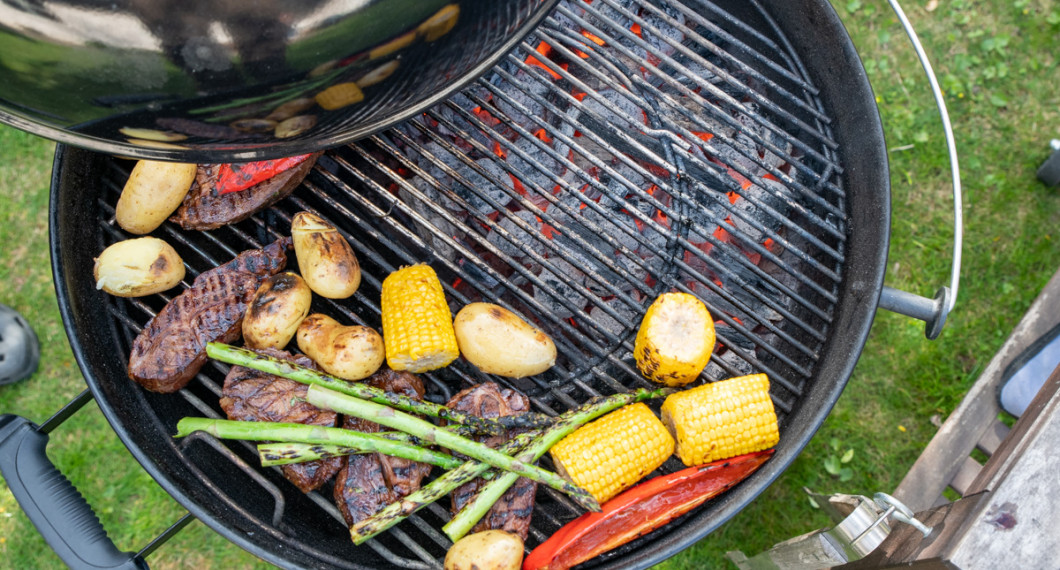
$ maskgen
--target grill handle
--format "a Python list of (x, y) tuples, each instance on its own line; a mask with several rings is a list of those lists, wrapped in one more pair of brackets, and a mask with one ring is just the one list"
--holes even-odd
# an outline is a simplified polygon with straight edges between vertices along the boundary
[(948, 315), (954, 307), (959, 287), (963, 233), (961, 182), (954, 135), (943, 95), (932, 67), (915, 31), (897, 0), (888, 0), (905, 31), (927, 76), (941, 119), (948, 151), (953, 182), (954, 222), (954, 242), (951, 267), (950, 284), (939, 289), (933, 299), (885, 286), (882, 291), (879, 306), (890, 311), (925, 321), (925, 336), (931, 341), (939, 336)]
[(109, 538), (92, 508), (73, 485), (54, 465), (45, 453), (50, 431), (91, 400), (91, 394), (86, 390), (39, 427), (21, 416), (6, 414), (0, 415), (0, 472), (18, 503), (50, 547), (68, 567), (80, 569), (147, 570), (148, 566), (144, 560), (145, 550), (138, 553), (120, 551)]

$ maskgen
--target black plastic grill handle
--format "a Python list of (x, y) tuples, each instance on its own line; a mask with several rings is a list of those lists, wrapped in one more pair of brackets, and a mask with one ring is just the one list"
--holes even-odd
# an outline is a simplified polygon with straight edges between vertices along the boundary
[(49, 545), (67, 566), (77, 569), (111, 569), (146, 570), (149, 566), (136, 553), (120, 551), (109, 538), (91, 507), (73, 485), (52, 463), (46, 454), (48, 435), (39, 431), (36, 425), (21, 416), (7, 414), (0, 416), (0, 472), (20, 506)]

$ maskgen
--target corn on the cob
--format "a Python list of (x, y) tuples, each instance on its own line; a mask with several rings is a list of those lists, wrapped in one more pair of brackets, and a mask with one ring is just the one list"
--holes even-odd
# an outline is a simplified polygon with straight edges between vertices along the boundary
[(677, 440), (676, 453), (686, 466), (697, 465), (770, 448), (779, 441), (777, 419), (769, 393), (769, 380), (765, 374), (755, 374), (707, 384), (668, 396), (661, 409), (663, 421)]
[(590, 492), (601, 504), (634, 484), (664, 463), (674, 451), (674, 441), (664, 425), (644, 403), (636, 403), (622, 408), (580, 428), (552, 447), (551, 455), (559, 473)]
[(708, 362), (715, 343), (715, 334), (713, 320), (704, 304), (694, 296), (684, 293), (664, 293), (655, 300), (646, 312), (635, 340), (634, 355), (639, 370), (648, 379), (669, 386), (682, 386), (696, 379)]
[(330, 87), (319, 93), (315, 96), (315, 100), (320, 106), (326, 110), (335, 110), (362, 101), (364, 98), (363, 92), (358, 84), (354, 82), (345, 82)]
[(458, 346), (453, 327), (451, 312), (446, 302), (443, 289), (434, 270), (429, 265), (419, 264), (403, 268), (389, 275), (382, 284), (381, 304), (382, 324), (387, 363), (391, 369), (420, 373), (446, 366), (459, 356)]

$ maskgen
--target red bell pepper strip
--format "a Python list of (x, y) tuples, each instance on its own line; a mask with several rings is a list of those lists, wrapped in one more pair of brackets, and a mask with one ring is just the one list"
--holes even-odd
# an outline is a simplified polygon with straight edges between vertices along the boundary
[(226, 163), (219, 166), (216, 188), (221, 195), (247, 189), (296, 166), (308, 159), (312, 153), (272, 160), (244, 163)]
[(771, 456), (774, 450), (770, 449), (685, 469), (666, 476), (660, 476), (627, 490), (606, 503), (600, 513), (588, 513), (567, 524), (531, 552), (524, 561), (522, 570), (564, 570), (611, 550), (664, 525), (731, 487), (751, 474)]

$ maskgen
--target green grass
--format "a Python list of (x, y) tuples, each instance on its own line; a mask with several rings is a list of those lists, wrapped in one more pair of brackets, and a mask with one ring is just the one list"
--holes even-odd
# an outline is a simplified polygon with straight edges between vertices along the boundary
[[(1060, 34), (1060, 8), (1047, 0), (1004, 2), (950, 0), (929, 13), (926, 0), (906, 6), (941, 79), (957, 135), (965, 192), (966, 241), (962, 286), (956, 309), (939, 341), (925, 341), (921, 323), (880, 311), (863, 355), (837, 407), (793, 466), (742, 513), (698, 544), (660, 566), (666, 569), (731, 568), (723, 553), (738, 549), (752, 556), (775, 543), (827, 525), (827, 519), (811, 507), (801, 489), (867, 494), (893, 490), (935, 431), (929, 418), (950, 413), (1060, 263), (1060, 191), (1038, 184), (1033, 172), (1046, 157), (1049, 138), (1060, 138), (1060, 99), (1055, 38)], [(852, 0), (835, 4), (865, 62), (878, 98), (891, 153), (893, 221), (887, 284), (928, 296), (947, 281), (951, 235), (948, 167), (941, 130), (925, 80), (896, 20), (883, 3)], [(25, 314), (40, 335), (44, 351), (41, 370), (26, 383), (0, 388), (0, 412), (15, 412), (39, 423), (85, 387), (62, 331), (52, 285), (47, 245), (47, 196), (53, 144), (5, 127), (0, 129), (0, 300)], [(83, 492), (121, 549), (136, 550), (184, 512), (135, 463), (92, 403), (53, 434), (50, 456)], [(196, 522), (148, 559), (153, 568), (244, 568), (265, 566)], [(4, 486), (0, 486), (0, 563), (3, 568), (60, 568), (59, 561), (46, 547)], [(854, 449), (851, 480), (842, 483), (823, 468), (834, 438), (843, 450)]]

